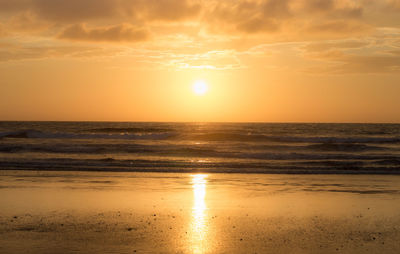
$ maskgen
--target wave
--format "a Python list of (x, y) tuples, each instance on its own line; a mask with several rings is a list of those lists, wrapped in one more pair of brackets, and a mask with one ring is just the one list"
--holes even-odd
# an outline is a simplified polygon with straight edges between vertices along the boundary
[(330, 152), (341, 152), (339, 151), (348, 152), (356, 152), (379, 151), (400, 151), (400, 147), (395, 147), (385, 146), (381, 144), (377, 146), (372, 144), (348, 143), (323, 143), (301, 144), (294, 144), (290, 143), (284, 144), (252, 144), (245, 143), (241, 144), (235, 144), (234, 147), (239, 151), (245, 151), (250, 149), (254, 151), (260, 150), (269, 151), (297, 151)]
[[(384, 153), (356, 152), (351, 152), (347, 150), (323, 151), (311, 152), (304, 149), (301, 145), (298, 150), (272, 150), (268, 151), (262, 150), (255, 150), (250, 147), (245, 150), (239, 150), (235, 149), (227, 150), (211, 146), (201, 146), (199, 147), (187, 145), (167, 144), (139, 144), (133, 143), (127, 144), (115, 143), (93, 144), (71, 143), (67, 144), (58, 142), (52, 143), (28, 144), (0, 144), (0, 153), (7, 154), (42, 153), (45, 155), (36, 154), (36, 157), (44, 156), (48, 157), (52, 154), (87, 155), (94, 155), (137, 156), (156, 156), (164, 158), (180, 158), (184, 159), (203, 158), (208, 158), (228, 160), (279, 161), (283, 162), (288, 161), (314, 161), (333, 160), (338, 161), (353, 160), (370, 162), (378, 160), (381, 165), (392, 164), (396, 164), (400, 159), (399, 151), (386, 149)], [(6, 155), (13, 157), (17, 155)]]
[(201, 134), (197, 135), (189, 136), (189, 139), (195, 140), (210, 141), (237, 141), (260, 142), (270, 142), (293, 143), (326, 143), (324, 144), (333, 143), (343, 143), (341, 144), (350, 143), (400, 143), (400, 137), (315, 137), (293, 136), (278, 136), (259, 134), (251, 134), (223, 133), (208, 133), (206, 134)]
[[(177, 132), (169, 129), (155, 128), (97, 128), (91, 133), (45, 132), (37, 130), (24, 130), (8, 132), (0, 132), (0, 138), (30, 138), (53, 139), (115, 139), (138, 140), (180, 140), (202, 141), (211, 142), (215, 141), (220, 142), (263, 142), (296, 143), (301, 143), (322, 144), (310, 148), (325, 150), (341, 150), (346, 149), (350, 150), (355, 149), (355, 150), (372, 149), (359, 144), (396, 144), (400, 143), (400, 137), (344, 137), (286, 136), (280, 136), (260, 134), (245, 133), (247, 134), (228, 132), (224, 133), (220, 132), (198, 134), (187, 131)], [(376, 146), (374, 149), (378, 149)]]
[(21, 130), (23, 131), (8, 132), (4, 132), (0, 133), (0, 138), (29, 138), (52, 139), (115, 139), (138, 140), (156, 140), (165, 139), (176, 135), (172, 133), (154, 133), (140, 134), (120, 133), (100, 134), (94, 133), (90, 134), (82, 133), (72, 133), (50, 132), (43, 132), (35, 130)]
[(400, 158), (393, 158), (391, 159), (387, 159), (379, 160), (375, 162), (376, 164), (385, 165), (396, 165), (400, 166)]
[(377, 151), (389, 149), (385, 147), (366, 145), (367, 144), (351, 143), (323, 143), (321, 144), (314, 144), (306, 146), (306, 148), (313, 150), (322, 151), (346, 151), (353, 152), (372, 151)]
[(378, 152), (374, 152), (375, 147), (363, 146), (353, 150), (350, 150), (353, 145), (334, 145), (331, 147), (325, 148), (325, 144), (321, 144), (326, 150), (320, 150), (319, 145), (301, 146), (284, 146), (278, 145), (276, 149), (274, 146), (244, 146), (240, 143), (238, 146), (232, 145), (228, 147), (208, 144), (200, 146), (184, 144), (158, 143), (145, 144), (139, 143), (118, 143), (105, 141), (101, 143), (71, 142), (67, 143), (60, 141), (40, 141), (40, 143), (0, 143), (0, 153), (7, 153), (12, 154), (33, 152), (34, 153), (59, 154), (94, 154), (103, 155), (117, 154), (136, 156), (157, 156), (166, 158), (170, 157), (189, 158), (216, 158), (227, 159), (277, 161), (302, 160), (361, 160), (370, 161), (374, 160), (391, 161), (395, 161), (400, 160), (399, 148), (382, 148), (384, 152), (379, 152), (380, 147), (377, 147)]
[(306, 160), (363, 160), (367, 161), (380, 160), (396, 160), (400, 157), (395, 155), (365, 154), (355, 154), (333, 153), (323, 154), (301, 153), (242, 153), (237, 157), (244, 159), (249, 159), (278, 161), (299, 160), (297, 161)]
[(105, 128), (96, 128), (84, 130), (86, 131), (94, 133), (160, 133), (173, 132), (174, 130), (170, 128), (164, 128), (144, 127), (136, 127), (122, 128), (112, 127), (109, 127)]
[(289, 164), (259, 163), (254, 163), (246, 162), (242, 163), (224, 162), (217, 163), (215, 162), (199, 162), (179, 161), (157, 160), (117, 160), (112, 158), (98, 159), (69, 159), (34, 159), (7, 161), (0, 160), (0, 167), (4, 170), (40, 170), (63, 171), (99, 171), (122, 172), (194, 172), (231, 173), (255, 173), (278, 174), (400, 174), (400, 166), (394, 166), (354, 165), (345, 165), (341, 166), (326, 164), (321, 165)]
[(124, 153), (133, 154), (168, 156), (188, 157), (192, 156), (203, 157), (222, 157), (226, 156), (231, 157), (228, 152), (220, 152), (215, 149), (208, 147), (193, 147), (182, 145), (176, 145), (172, 144), (162, 145), (153, 144), (155, 145), (133, 144), (117, 144), (113, 143), (97, 144), (91, 144), (71, 143), (67, 144), (63, 143), (55, 143), (30, 144), (0, 144), (0, 152), (5, 153), (24, 153), (29, 152), (52, 153), (86, 154), (126, 154)]

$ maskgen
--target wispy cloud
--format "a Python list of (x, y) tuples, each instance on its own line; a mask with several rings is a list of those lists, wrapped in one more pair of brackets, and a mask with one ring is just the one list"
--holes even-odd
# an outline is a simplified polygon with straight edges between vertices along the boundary
[(65, 39), (75, 40), (96, 41), (121, 42), (125, 41), (132, 42), (143, 41), (149, 39), (149, 33), (144, 29), (134, 27), (128, 24), (123, 24), (112, 26), (103, 27), (89, 28), (82, 24), (76, 24), (68, 27), (59, 34), (58, 38)]

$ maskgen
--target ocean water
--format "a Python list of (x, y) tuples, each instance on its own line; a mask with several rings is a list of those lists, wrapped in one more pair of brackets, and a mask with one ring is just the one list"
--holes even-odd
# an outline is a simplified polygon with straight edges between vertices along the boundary
[(197, 172), (250, 173), (341, 174), (400, 174), (400, 124), (314, 124), (280, 123), (142, 123), (120, 122), (0, 122), (0, 170), (124, 171), (141, 172)]

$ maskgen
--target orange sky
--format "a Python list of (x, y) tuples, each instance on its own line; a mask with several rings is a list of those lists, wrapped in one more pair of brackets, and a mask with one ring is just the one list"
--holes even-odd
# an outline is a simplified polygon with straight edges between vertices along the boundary
[[(232, 0), (228, 1), (204, 0), (0, 0), (0, 120), (173, 121), (233, 121), (292, 122), (400, 122), (400, 0)], [(191, 87), (196, 80), (204, 80), (210, 87), (204, 96), (194, 94)]]

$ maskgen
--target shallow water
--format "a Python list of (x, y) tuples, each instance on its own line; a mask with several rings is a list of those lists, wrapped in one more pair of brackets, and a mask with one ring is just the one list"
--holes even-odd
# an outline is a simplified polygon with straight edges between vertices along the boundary
[(100, 253), (200, 253), (338, 253), (398, 253), (400, 249), (399, 239), (400, 233), (400, 176), (334, 175), (200, 174), (154, 173), (49, 172), (41, 171), (0, 171), (0, 252), (9, 253)]

